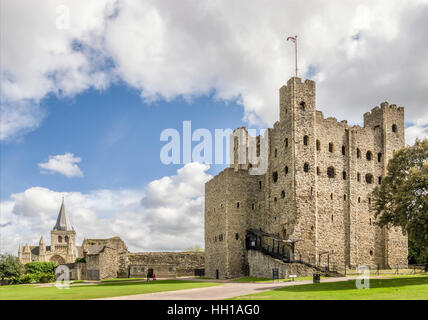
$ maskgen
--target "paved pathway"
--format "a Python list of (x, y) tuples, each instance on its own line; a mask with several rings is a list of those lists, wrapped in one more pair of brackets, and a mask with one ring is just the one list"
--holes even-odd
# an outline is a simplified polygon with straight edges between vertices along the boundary
[[(312, 283), (312, 280), (304, 280), (306, 281), (286, 282), (264, 283), (250, 283), (228, 282), (223, 285), (212, 287), (188, 289), (173, 291), (169, 291), (154, 293), (150, 293), (134, 295), (104, 298), (98, 300), (214, 300), (225, 299), (253, 293), (258, 293), (274, 289), (288, 286), (308, 284)], [(354, 279), (356, 277), (342, 277), (340, 278), (336, 278), (322, 279), (321, 282), (336, 282)]]

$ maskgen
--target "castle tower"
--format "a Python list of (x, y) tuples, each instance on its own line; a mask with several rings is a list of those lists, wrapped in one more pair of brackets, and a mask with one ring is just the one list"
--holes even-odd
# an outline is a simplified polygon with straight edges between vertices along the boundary
[[(279, 234), (284, 238), (291, 234), (295, 240), (305, 239), (297, 246), (309, 246), (306, 251), (314, 250), (317, 240), (317, 186), (316, 171), (317, 163), (316, 140), (316, 88), (314, 81), (308, 80), (302, 82), (300, 78), (293, 77), (280, 90), (280, 122), (275, 126), (270, 139), (272, 151), (270, 155), (270, 167), (268, 179), (271, 186), (269, 199), (267, 201), (268, 211), (272, 216), (274, 228), (267, 231), (275, 234)], [(283, 190), (285, 194), (286, 206), (276, 204)], [(279, 175), (278, 182), (272, 181), (272, 177)], [(301, 216), (299, 223), (295, 223), (297, 215)], [(282, 155), (280, 149), (284, 150)]]
[(71, 263), (75, 261), (76, 255), (76, 233), (70, 222), (65, 209), (64, 199), (63, 197), (62, 202), (55, 226), (51, 232), (51, 251), (59, 254), (64, 257), (65, 257), (66, 263)]
[[(370, 112), (364, 114), (364, 127), (372, 128), (378, 135), (378, 144), (380, 152), (374, 156), (381, 166), (374, 179), (380, 184), (382, 179), (387, 173), (387, 166), (388, 162), (393, 156), (395, 151), (399, 150), (405, 146), (404, 125), (404, 108), (393, 104), (389, 105), (388, 102), (383, 102), (380, 106), (375, 108)], [(384, 266), (393, 267), (407, 265), (407, 258), (401, 252), (407, 252), (408, 248), (407, 237), (402, 234), (401, 230), (394, 228), (388, 229), (384, 228), (377, 242), (378, 251), (383, 252), (383, 258), (381, 262)]]
[(46, 260), (46, 244), (43, 235), (42, 235), (39, 242), (39, 261), (45, 262)]

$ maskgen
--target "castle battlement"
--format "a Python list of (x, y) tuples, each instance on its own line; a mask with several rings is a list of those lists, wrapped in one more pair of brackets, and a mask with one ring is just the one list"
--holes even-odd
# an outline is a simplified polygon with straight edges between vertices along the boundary
[[(384, 267), (407, 264), (407, 238), (398, 231), (377, 227), (374, 214), (370, 211), (371, 193), (375, 186), (381, 184), (386, 173), (388, 162), (394, 151), (404, 147), (404, 108), (385, 102), (363, 115), (364, 127), (356, 125), (350, 126), (346, 120), (339, 121), (333, 117), (324, 118), (323, 112), (316, 110), (316, 85), (314, 81), (293, 77), (279, 90), (280, 102), (280, 118), (268, 132), (268, 169), (263, 175), (250, 175), (248, 169), (250, 165), (236, 165), (237, 155), (231, 158), (231, 168), (226, 169), (205, 184), (205, 220), (206, 276), (225, 278), (247, 275), (247, 271), (265, 269), (267, 260), (248, 252), (245, 241), (257, 230), (262, 236), (256, 241), (265, 241), (270, 249), (276, 252), (286, 252), (291, 249), (284, 244), (290, 241), (297, 241), (292, 248), (293, 252), (313, 257), (321, 265), (332, 264), (354, 266), (363, 264)], [(250, 139), (246, 127), (238, 129), (243, 135), (241, 141), (245, 143)], [(230, 147), (239, 150), (235, 140)]]

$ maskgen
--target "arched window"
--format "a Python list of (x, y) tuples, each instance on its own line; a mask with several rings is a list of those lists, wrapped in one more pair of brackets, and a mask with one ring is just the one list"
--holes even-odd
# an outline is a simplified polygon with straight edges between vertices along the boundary
[(357, 176), (357, 181), (360, 182), (361, 180), (361, 175), (358, 171)]
[(301, 101), (299, 105), (301, 110), (304, 111), (305, 111), (305, 109), (306, 105), (304, 101), (302, 101), (302, 103)]
[(67, 236), (65, 236), (65, 242), (68, 243), (69, 241), (69, 237)]
[(356, 151), (357, 153), (357, 158), (361, 158), (361, 152), (359, 148), (358, 147)]
[(255, 205), (256, 204), (252, 203), (252, 210), (255, 210)]
[(288, 166), (285, 166), (284, 170), (285, 174), (286, 175), (287, 175), (289, 171)]
[(358, 203), (362, 202), (361, 201), (361, 198), (359, 196), (358, 198)]
[(284, 198), (285, 198), (285, 192), (283, 189), (281, 192), (281, 197)]
[(367, 151), (366, 155), (366, 159), (369, 161), (373, 160), (372, 159), (372, 152), (371, 151)]
[(306, 163), (304, 165), (304, 172), (309, 172), (309, 165), (310, 164)]
[(330, 195), (331, 200), (333, 200), (334, 196), (332, 192)]
[(334, 147), (333, 143), (330, 142), (329, 145), (329, 152), (332, 152), (330, 153), (334, 152)]
[(58, 236), (58, 242), (61, 243), (62, 243), (63, 238), (61, 237), (63, 236)]
[(398, 125), (394, 124), (392, 126), (392, 132), (396, 133), (397, 131), (397, 126)]
[(382, 178), (380, 175), (378, 178), (378, 184), (382, 184)]
[(275, 148), (274, 153), (275, 159), (277, 156), (277, 148)]
[(235, 239), (238, 240), (239, 238), (239, 234), (237, 232), (235, 235)]
[(327, 170), (327, 174), (328, 178), (334, 178), (335, 176), (335, 171), (334, 167), (328, 167)]
[(342, 176), (343, 176), (343, 180), (346, 180), (347, 179), (347, 175), (346, 171), (343, 171)]
[(368, 201), (369, 206), (371, 203), (371, 198), (369, 196)]
[(346, 153), (346, 148), (343, 144), (342, 149), (342, 155), (345, 155)]
[(288, 148), (289, 143), (288, 142), (288, 138), (285, 138), (285, 148)]
[(306, 147), (309, 143), (309, 138), (306, 134), (303, 139), (303, 142)]
[(368, 184), (372, 184), (373, 182), (373, 175), (371, 174), (366, 174), (365, 179)]
[(370, 250), (369, 254), (370, 252), (370, 256), (373, 256), (373, 250)]
[(343, 199), (344, 197), (344, 201), (346, 201), (347, 196), (346, 195), (345, 193)]
[(316, 150), (319, 151), (320, 151), (321, 147), (320, 145), (320, 141), (318, 140), (316, 140)]
[(382, 158), (382, 153), (378, 153), (377, 158), (378, 158), (378, 162), (381, 162)]
[(272, 176), (274, 184), (275, 183), (276, 183), (278, 179), (278, 174), (275, 170), (275, 172), (273, 172)]
[(262, 181), (259, 181), (259, 188), (261, 191), (262, 187)]
[(236, 204), (237, 209), (238, 208), (240, 207), (240, 203), (238, 201)]

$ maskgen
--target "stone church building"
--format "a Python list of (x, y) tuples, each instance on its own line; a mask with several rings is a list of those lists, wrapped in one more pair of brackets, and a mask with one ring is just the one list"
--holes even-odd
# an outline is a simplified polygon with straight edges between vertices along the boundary
[(76, 233), (74, 229), (71, 225), (67, 215), (66, 215), (64, 203), (64, 199), (63, 199), (57, 219), (56, 223), (50, 233), (51, 237), (50, 245), (47, 246), (44, 238), (42, 235), (39, 242), (39, 246), (30, 246), (26, 243), (25, 247), (20, 246), (18, 252), (18, 257), (23, 264), (33, 261), (54, 262), (60, 264), (73, 263), (79, 255), (78, 251), (81, 248), (76, 246)]
[[(207, 277), (232, 278), (246, 275), (272, 277), (272, 268), (278, 269), (282, 276), (289, 274), (306, 274), (318, 270), (331, 270), (362, 265), (383, 268), (407, 265), (407, 238), (399, 228), (385, 229), (375, 225), (375, 217), (369, 209), (371, 202), (370, 195), (375, 186), (380, 184), (387, 171), (388, 160), (393, 156), (394, 151), (404, 147), (404, 108), (384, 103), (364, 114), (364, 126), (351, 126), (345, 121), (338, 122), (335, 118), (324, 118), (322, 112), (316, 110), (316, 97), (315, 82), (293, 77), (279, 90), (280, 110), (279, 120), (267, 132), (268, 140), (260, 136), (252, 137), (245, 128), (236, 129), (231, 137), (231, 165), (205, 184), (205, 267)], [(260, 156), (260, 150), (267, 150), (267, 171), (262, 174), (251, 174), (261, 165), (248, 160), (248, 152), (252, 142), (256, 147), (256, 154)], [(238, 162), (238, 154), (243, 147), (247, 158)], [(266, 149), (262, 149), (263, 141), (267, 141)]]

